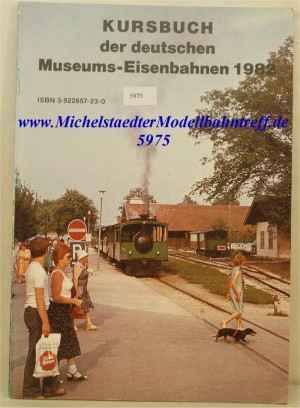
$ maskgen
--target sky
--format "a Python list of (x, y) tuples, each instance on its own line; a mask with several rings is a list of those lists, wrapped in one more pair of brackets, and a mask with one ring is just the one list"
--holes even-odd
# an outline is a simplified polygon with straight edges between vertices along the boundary
[[(211, 90), (237, 86), (246, 77), (235, 72), (234, 65), (265, 63), (271, 51), (277, 51), (288, 35), (293, 35), (293, 17), (290, 9), (270, 8), (221, 8), (68, 4), (20, 3), (18, 43), (18, 80), (15, 146), (15, 166), (20, 173), (21, 179), (43, 199), (56, 199), (63, 195), (67, 189), (75, 189), (94, 201), (95, 205), (99, 209), (99, 190), (106, 190), (103, 202), (102, 224), (115, 223), (119, 213), (118, 208), (130, 190), (142, 184), (143, 174), (147, 173), (150, 193), (161, 204), (178, 204), (189, 191), (194, 183), (212, 174), (213, 164), (203, 166), (199, 163), (202, 157), (211, 155), (211, 144), (207, 141), (198, 146), (187, 134), (188, 128), (159, 129), (39, 128), (19, 128), (17, 119), (32, 118), (52, 119), (55, 123), (58, 116), (73, 115), (77, 118), (87, 117), (93, 120), (102, 115), (106, 118), (132, 119), (137, 115), (154, 120), (160, 115), (181, 119), (188, 115), (192, 120), (196, 109), (204, 108), (199, 98)], [(102, 63), (123, 66), (124, 60), (139, 61), (143, 64), (166, 64), (172, 61), (179, 66), (193, 62), (198, 65), (229, 66), (229, 74), (185, 75), (125, 73), (123, 69), (112, 73), (39, 71), (39, 59), (51, 59), (55, 62), (70, 63)], [(206, 23), (212, 22), (212, 33), (180, 33), (116, 32), (117, 20), (140, 21), (170, 21)], [(138, 41), (144, 44), (180, 44), (211, 45), (215, 46), (215, 54), (167, 54), (133, 53), (130, 47)], [(152, 97), (150, 105), (141, 105), (138, 99), (135, 105), (124, 105), (123, 95), (127, 87), (156, 88), (157, 99)], [(168, 146), (144, 147), (137, 146), (140, 134), (171, 134)], [(115, 44), (126, 44), (123, 52), (100, 52), (100, 45), (108, 40)], [(104, 104), (57, 102), (65, 98), (82, 98), (88, 101), (106, 99)], [(103, 32), (103, 20), (113, 20), (114, 32)], [(39, 103), (38, 98), (55, 98), (55, 103)], [(252, 199), (243, 197), (240, 204), (249, 205)], [(204, 204), (204, 197), (192, 196), (199, 203)]]

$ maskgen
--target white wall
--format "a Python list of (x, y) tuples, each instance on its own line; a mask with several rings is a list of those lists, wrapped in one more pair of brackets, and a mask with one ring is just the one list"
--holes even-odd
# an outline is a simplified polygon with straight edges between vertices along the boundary
[[(270, 225), (266, 222), (259, 222), (261, 223), (257, 223), (257, 230), (256, 234), (257, 244), (257, 256), (262, 256), (266, 257), (277, 258), (278, 254), (277, 246), (278, 244), (276, 234), (276, 230), (273, 239), (273, 248), (274, 249), (270, 248), (269, 241), (269, 237), (271, 233), (268, 230), (268, 225)], [(262, 233), (264, 233), (264, 247), (262, 247), (261, 238)]]

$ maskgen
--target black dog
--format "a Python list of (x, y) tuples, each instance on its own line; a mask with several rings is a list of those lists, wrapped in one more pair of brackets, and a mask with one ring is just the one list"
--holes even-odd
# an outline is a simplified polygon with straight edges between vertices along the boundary
[(234, 338), (236, 343), (242, 341), (240, 342), (246, 343), (245, 338), (248, 334), (249, 335), (255, 336), (257, 334), (253, 329), (249, 328), (243, 329), (245, 330), (240, 330), (229, 328), (221, 328), (220, 330), (219, 328), (217, 335), (213, 337), (217, 337), (215, 341), (217, 341), (219, 337), (224, 337), (225, 341), (227, 338), (227, 336), (232, 337)]

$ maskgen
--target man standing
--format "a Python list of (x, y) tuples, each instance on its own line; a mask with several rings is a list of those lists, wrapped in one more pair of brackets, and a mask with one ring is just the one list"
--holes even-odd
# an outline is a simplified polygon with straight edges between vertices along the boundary
[(49, 337), (50, 331), (50, 326), (47, 313), (49, 306), (48, 277), (43, 267), (47, 254), (48, 244), (47, 240), (41, 237), (36, 237), (31, 241), (30, 246), (32, 261), (26, 272), (26, 298), (24, 316), (24, 320), (29, 332), (29, 347), (28, 354), (24, 369), (23, 398), (38, 399), (43, 399), (46, 397), (61, 396), (66, 394), (65, 390), (58, 385), (57, 377), (47, 377), (43, 378), (43, 384), (42, 389), (38, 378), (33, 377), (36, 357), (36, 345), (42, 334)]

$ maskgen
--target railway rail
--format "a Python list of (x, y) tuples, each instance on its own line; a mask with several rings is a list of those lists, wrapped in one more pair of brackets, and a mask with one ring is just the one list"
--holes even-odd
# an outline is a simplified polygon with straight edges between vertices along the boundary
[[(184, 288), (171, 283), (167, 278), (168, 275), (162, 274), (155, 278), (144, 277), (140, 279), (147, 285), (151, 287), (162, 295), (168, 297), (173, 301), (193, 314), (196, 318), (200, 319), (207, 325), (213, 336), (212, 327), (215, 334), (219, 328), (215, 323), (216, 313), (209, 313), (203, 316), (203, 312), (199, 313), (202, 304), (208, 305), (210, 309), (226, 314), (231, 314), (228, 310), (214, 302), (212, 296), (209, 301), (205, 296), (201, 296), (201, 292), (197, 294), (193, 293), (189, 288), (199, 286), (191, 284), (184, 285)], [(236, 344), (232, 340), (228, 346), (243, 347), (246, 353), (250, 354), (261, 363), (265, 364), (266, 366), (276, 370), (285, 376), (289, 374), (288, 367), (288, 363), (285, 358), (281, 358), (277, 353), (274, 353), (274, 349), (279, 350), (286, 350), (286, 356), (289, 342), (289, 338), (282, 334), (263, 325), (251, 320), (243, 318), (243, 321), (256, 328), (259, 333), (264, 332), (266, 334), (260, 338), (268, 337), (266, 344), (272, 344), (272, 347), (265, 348), (264, 342), (256, 341), (252, 347), (252, 342), (245, 344)], [(191, 303), (189, 299), (193, 299), (196, 304), (196, 308), (199, 312), (191, 311), (186, 305)], [(231, 268), (228, 263), (225, 269)], [(186, 299), (184, 304), (182, 297)]]
[[(171, 284), (171, 283), (165, 281), (165, 280), (158, 277), (156, 279), (168, 286), (172, 287), (172, 288), (185, 294), (200, 302), (204, 303), (217, 310), (221, 311), (225, 313), (230, 314), (230, 312), (224, 308), (212, 302), (206, 301), (208, 300), (203, 298), (197, 295), (192, 294), (190, 291), (186, 290), (183, 289)], [(253, 325), (263, 330), (272, 334), (277, 337), (282, 339), (283, 340), (288, 341), (290, 340), (286, 337), (280, 334), (266, 328), (252, 321), (243, 318), (243, 322), (244, 321)]]
[[(246, 347), (246, 348), (249, 352), (257, 357), (261, 360), (281, 371), (283, 373), (287, 375), (289, 374), (289, 373), (288, 369), (287, 369), (281, 365), (267, 357), (267, 356), (259, 352), (252, 347), (248, 344), (244, 344), (241, 346)], [(205, 319), (203, 319), (207, 324), (217, 329), (218, 329), (218, 327), (207, 320)], [(259, 327), (261, 328), (265, 330), (265, 328)], [(283, 340), (287, 340), (288, 342), (288, 338)], [(276, 333), (275, 336), (278, 336)]]
[[(283, 295), (285, 299), (290, 299), (290, 282), (275, 275), (261, 270), (252, 266), (243, 266), (243, 273), (247, 278), (248, 282), (254, 284), (258, 282), (260, 286), (266, 289), (270, 294), (275, 295), (279, 293)], [(215, 261), (206, 261), (201, 259), (175, 254), (171, 254), (168, 256), (175, 258), (188, 262), (198, 264), (202, 264), (208, 266), (217, 268), (223, 271), (228, 271), (232, 269), (232, 262), (223, 260), (221, 261), (213, 260)]]
[[(191, 293), (188, 289), (184, 289), (166, 281), (164, 278), (157, 277), (155, 280), (169, 287), (173, 290), (185, 295), (195, 300), (200, 303), (203, 303), (218, 311), (225, 313), (230, 314), (225, 308), (221, 307), (213, 302), (214, 301), (209, 301), (202, 296)], [(284, 374), (288, 376), (288, 366), (286, 366), (280, 362), (274, 360), (274, 353), (271, 352), (269, 356), (267, 353), (262, 352), (252, 347), (248, 344), (243, 344), (242, 347), (245, 347), (246, 350), (260, 360), (278, 370)], [(243, 321), (248, 323), (253, 326), (259, 329), (264, 331), (274, 339), (272, 341), (274, 348), (289, 347), (285, 345), (287, 345), (289, 341), (288, 337), (285, 336), (258, 323), (248, 319), (243, 319)], [(220, 328), (211, 321), (205, 318), (201, 318), (208, 326), (217, 330)], [(147, 284), (147, 278), (144, 278)], [(199, 314), (195, 316), (199, 318)], [(149, 284), (149, 278), (148, 281)]]

